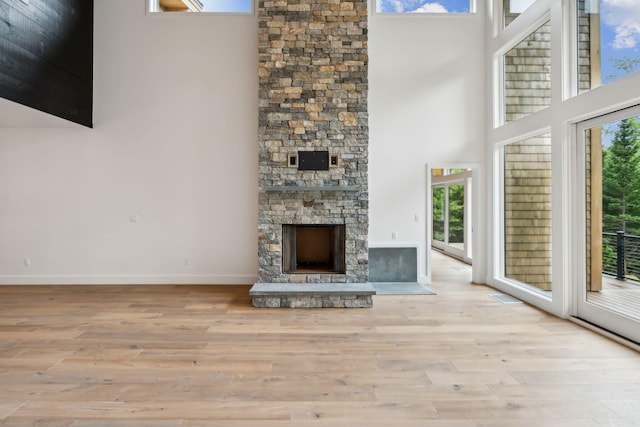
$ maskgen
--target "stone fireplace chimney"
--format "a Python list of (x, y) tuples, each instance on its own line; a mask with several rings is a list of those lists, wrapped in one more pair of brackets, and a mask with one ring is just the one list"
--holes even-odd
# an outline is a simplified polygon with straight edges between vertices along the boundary
[[(259, 283), (366, 283), (368, 279), (368, 110), (367, 0), (259, 0)], [(298, 268), (291, 261), (319, 251), (323, 247), (330, 248), (330, 254), (317, 254), (318, 266), (312, 263)], [(331, 231), (307, 231), (305, 226), (336, 227)], [(295, 256), (296, 247), (306, 245), (305, 255)], [(310, 236), (310, 242), (301, 242), (301, 235)], [(283, 256), (288, 264), (283, 267)]]

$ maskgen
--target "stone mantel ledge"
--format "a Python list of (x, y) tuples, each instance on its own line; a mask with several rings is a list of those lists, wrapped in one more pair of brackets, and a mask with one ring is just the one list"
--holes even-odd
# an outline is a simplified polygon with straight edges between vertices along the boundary
[(289, 185), (282, 185), (280, 186), (268, 186), (264, 187), (261, 191), (266, 192), (284, 192), (288, 191), (295, 192), (358, 192), (362, 190), (362, 187), (358, 185), (348, 186), (331, 185), (329, 186), (311, 186)]

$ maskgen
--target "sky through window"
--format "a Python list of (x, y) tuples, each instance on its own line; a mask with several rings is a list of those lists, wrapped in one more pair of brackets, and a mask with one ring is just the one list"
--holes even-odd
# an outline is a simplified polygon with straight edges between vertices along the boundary
[(217, 12), (240, 13), (247, 13), (251, 12), (251, 0), (200, 0), (203, 4), (203, 12)]
[[(608, 83), (640, 69), (640, 0), (600, 0), (602, 74), (603, 82)], [(598, 10), (591, 10), (592, 13)]]
[(377, 11), (384, 13), (467, 13), (471, 12), (470, 4), (471, 0), (376, 0)]

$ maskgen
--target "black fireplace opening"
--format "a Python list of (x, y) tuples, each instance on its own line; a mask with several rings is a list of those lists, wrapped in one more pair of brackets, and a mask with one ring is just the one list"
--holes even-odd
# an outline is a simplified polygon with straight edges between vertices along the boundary
[(285, 224), (283, 228), (283, 272), (291, 274), (346, 274), (345, 255), (345, 225), (309, 225)]

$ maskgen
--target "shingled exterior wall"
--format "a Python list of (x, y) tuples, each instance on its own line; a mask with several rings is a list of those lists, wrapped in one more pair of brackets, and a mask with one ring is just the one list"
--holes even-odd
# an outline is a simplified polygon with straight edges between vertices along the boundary
[(546, 290), (551, 290), (551, 147), (549, 134), (519, 142), (505, 147), (505, 276)]
[[(516, 143), (507, 145), (504, 150), (505, 246), (505, 276), (547, 291), (551, 289), (551, 135), (542, 135)], [(551, 104), (551, 57), (550, 24), (546, 23), (516, 46), (505, 55), (505, 122), (516, 120), (545, 108)]]
[[(260, 0), (259, 5), (259, 161), (259, 282), (271, 283), (336, 282), (366, 282), (368, 278), (368, 109), (367, 0)], [(317, 225), (346, 224), (345, 253), (347, 274), (284, 274), (282, 265), (283, 251), (283, 224)], [(303, 151), (327, 151), (339, 161), (328, 170), (302, 171), (288, 163), (289, 158)]]

